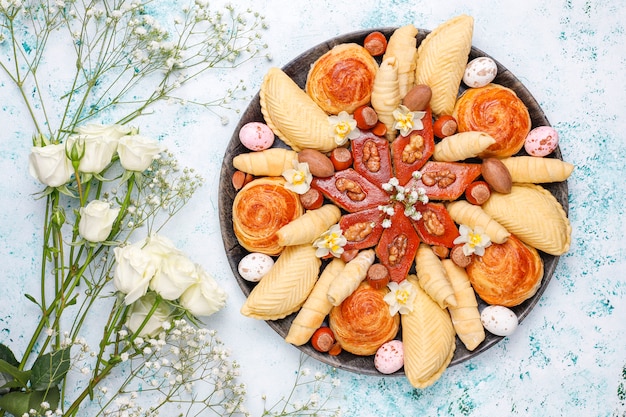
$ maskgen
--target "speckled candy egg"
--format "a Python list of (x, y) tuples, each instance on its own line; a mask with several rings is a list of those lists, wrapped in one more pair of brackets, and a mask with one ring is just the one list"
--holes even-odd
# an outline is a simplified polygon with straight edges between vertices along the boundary
[(259, 151), (267, 149), (272, 146), (275, 137), (273, 131), (266, 124), (259, 122), (248, 122), (239, 130), (239, 138), (242, 144), (247, 148), (253, 151)]
[(478, 57), (469, 62), (466, 67), (463, 78), (463, 82), (469, 87), (477, 88), (485, 86), (493, 81), (497, 74), (497, 65), (495, 61), (488, 57)]
[(251, 282), (256, 282), (260, 281), (262, 277), (266, 275), (274, 264), (274, 260), (268, 255), (254, 252), (248, 254), (242, 258), (238, 265), (238, 271), (242, 278)]
[(403, 343), (399, 340), (392, 340), (380, 346), (375, 355), (374, 360), (374, 365), (378, 371), (384, 374), (391, 374), (397, 371), (403, 367), (404, 361)]
[(496, 305), (491, 305), (483, 309), (480, 316), (484, 328), (491, 333), (498, 336), (509, 336), (515, 331), (518, 326), (518, 319), (514, 312), (507, 307)]
[(548, 155), (554, 151), (558, 145), (559, 141), (559, 136), (557, 131), (551, 126), (539, 126), (530, 131), (525, 140), (524, 148), (529, 155), (541, 157)]

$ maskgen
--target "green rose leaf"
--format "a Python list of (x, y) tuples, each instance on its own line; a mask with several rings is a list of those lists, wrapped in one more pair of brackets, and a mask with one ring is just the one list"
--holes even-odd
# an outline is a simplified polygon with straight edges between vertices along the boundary
[(0, 373), (9, 375), (19, 383), (18, 387), (22, 387), (26, 388), (31, 372), (29, 371), (21, 371), (15, 366), (5, 360), (0, 359)]
[(47, 353), (39, 357), (32, 366), (31, 383), (31, 388), (36, 391), (44, 391), (58, 385), (66, 375), (70, 367), (70, 348)]
[(6, 345), (2, 344), (0, 344), (0, 359), (5, 361), (11, 365), (15, 366), (15, 367), (19, 366), (19, 362), (16, 359), (12, 351)]
[(27, 414), (30, 409), (30, 405), (31, 393), (21, 392), (10, 392), (0, 397), (0, 409), (6, 411), (15, 416), (22, 416), (25, 414)]
[(46, 410), (41, 409), (41, 405), (43, 402), (47, 402), (51, 410), (57, 410), (60, 399), (60, 391), (58, 387), (53, 387), (46, 391), (37, 391), (31, 392), (29, 403), (30, 410), (31, 409), (39, 410), (43, 416)]

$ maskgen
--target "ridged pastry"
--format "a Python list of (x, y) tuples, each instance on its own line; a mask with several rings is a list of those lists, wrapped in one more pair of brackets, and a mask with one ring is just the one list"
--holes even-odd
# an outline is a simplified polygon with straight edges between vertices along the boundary
[(415, 76), (415, 70), (417, 54), (417, 41), (416, 37), (418, 33), (418, 29), (412, 24), (408, 24), (395, 29), (389, 38), (386, 50), (383, 56), (383, 61), (389, 57), (395, 57), (398, 64), (398, 81), (400, 97), (404, 97), (410, 89), (414, 86)]
[(449, 306), (456, 306), (457, 302), (454, 291), (441, 262), (441, 259), (437, 256), (429, 245), (421, 243), (417, 251), (415, 262), (416, 271), (418, 282), (421, 287), (441, 308), (445, 308)]
[(267, 124), (275, 134), (295, 151), (299, 151), (306, 148), (315, 149), (326, 153), (337, 147), (334, 137), (331, 131), (327, 114), (286, 74), (280, 68), (272, 67), (267, 72), (261, 85), (259, 95), (261, 111)]
[(374, 289), (366, 282), (362, 282), (349, 297), (338, 306), (333, 307), (329, 315), (329, 325), (342, 349), (353, 354), (365, 356), (374, 354), (381, 345), (394, 338), (399, 331), (400, 318), (398, 314), (391, 316), (389, 310), (389, 306), (383, 298), (390, 291), (386, 288), (380, 289)]
[(458, 266), (450, 259), (443, 259), (442, 263), (454, 290), (457, 306), (453, 307), (448, 307), (454, 328), (458, 337), (469, 351), (473, 351), (485, 338), (485, 331), (480, 318), (480, 314), (475, 293), (472, 287), (465, 269)]
[(406, 278), (413, 286), (413, 290), (417, 294), (413, 304), (413, 310), (406, 314), (401, 314), (402, 336), (404, 351), (404, 371), (409, 382), (413, 387), (423, 389), (435, 383), (447, 368), (453, 357), (456, 346), (455, 331), (449, 313), (443, 309), (423, 290), (417, 282), (417, 277), (410, 275)]
[(514, 183), (545, 183), (565, 181), (571, 174), (574, 168), (573, 164), (554, 158), (550, 158), (527, 156), (515, 156), (501, 159), (508, 170)]
[(318, 279), (321, 261), (315, 254), (316, 250), (311, 244), (286, 247), (270, 270), (252, 290), (241, 308), (241, 314), (248, 317), (264, 320), (274, 320), (281, 319), (298, 310), (303, 305)]
[(415, 84), (425, 84), (431, 87), (432, 97), (430, 103), (434, 116), (452, 114), (457, 97), (459, 88), (467, 63), (472, 41), (474, 19), (469, 15), (460, 15), (441, 24), (425, 37), (418, 48), (415, 73)]
[(351, 261), (347, 263), (345, 267), (332, 283), (329, 286), (327, 293), (328, 300), (335, 306), (341, 304), (347, 297), (351, 295), (354, 291), (366, 277), (368, 269), (375, 262), (375, 253), (373, 249), (368, 249), (359, 252)]
[(571, 225), (562, 206), (550, 192), (539, 185), (533, 184), (514, 184), (509, 194), (492, 193), (490, 197), (482, 206), (484, 211), (491, 217), (506, 228), (510, 232), (529, 245), (551, 255), (558, 256), (568, 251), (571, 243)]
[(278, 242), (277, 231), (284, 226), (303, 214), (303, 208), (298, 194), (284, 188), (285, 180), (281, 177), (260, 177), (245, 185), (236, 195), (233, 202), (232, 217), (234, 233), (242, 247), (251, 252), (260, 252), (271, 256), (279, 254), (283, 248)]
[(511, 235), (504, 244), (493, 244), (485, 248), (484, 256), (474, 256), (471, 262), (466, 268), (470, 281), (477, 295), (488, 304), (510, 307), (518, 305), (533, 296), (540, 286), (543, 276), (544, 269), (542, 260), (537, 250), (519, 240), (515, 235)]
[(392, 56), (385, 59), (381, 64), (375, 79), (371, 96), (371, 104), (378, 115), (378, 119), (387, 127), (386, 136), (387, 140), (392, 141), (397, 135), (397, 130), (394, 129), (395, 119), (393, 112), (400, 106), (402, 99), (400, 93), (398, 75), (398, 62), (397, 58)]
[(344, 43), (336, 46), (316, 60), (311, 67), (307, 77), (306, 92), (319, 107), (329, 114), (337, 114), (344, 110), (351, 114), (357, 108), (369, 102), (375, 76), (378, 69), (378, 64), (370, 53), (362, 46), (355, 43)]
[(281, 176), (287, 170), (293, 168), (293, 161), (299, 157), (295, 151), (283, 148), (271, 148), (261, 151), (244, 153), (237, 155), (233, 158), (233, 164), (234, 168), (243, 172), (256, 176)]
[(502, 225), (492, 218), (483, 210), (481, 206), (471, 204), (464, 200), (457, 200), (446, 205), (448, 212), (456, 223), (465, 225), (472, 229), (478, 227), (482, 227), (483, 231), (490, 239), (494, 243), (504, 243), (510, 235), (510, 232)]
[(297, 346), (301, 346), (309, 341), (313, 334), (321, 325), (333, 306), (327, 298), (327, 291), (330, 284), (345, 267), (345, 262), (339, 258), (333, 258), (324, 269), (307, 299), (294, 319), (285, 338), (287, 342)]
[(513, 90), (498, 84), (488, 84), (487, 86), (468, 89), (459, 97), (454, 108), (453, 115), (457, 121), (459, 132), (474, 131), (481, 131), (492, 136), (497, 141), (478, 156), (483, 158), (492, 157), (504, 158), (516, 154), (524, 145), (525, 140), (531, 128), (531, 121), (528, 109), (522, 101)]
[(496, 142), (495, 139), (488, 134), (476, 131), (470, 132), (462, 132), (443, 138), (440, 142), (436, 144), (433, 155), (433, 159), (437, 161), (451, 162), (460, 161), (477, 156), (490, 146)]
[(333, 204), (326, 204), (317, 209), (307, 211), (301, 216), (280, 228), (277, 232), (278, 244), (282, 246), (298, 245), (307, 243), (311, 244), (323, 233), (327, 231), (331, 226), (337, 223), (341, 216), (341, 212), (339, 208)]

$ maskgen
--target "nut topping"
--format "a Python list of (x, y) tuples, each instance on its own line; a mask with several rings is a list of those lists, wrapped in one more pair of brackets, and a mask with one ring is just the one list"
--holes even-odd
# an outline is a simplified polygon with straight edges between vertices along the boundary
[(408, 237), (404, 234), (396, 236), (388, 247), (388, 259), (389, 265), (393, 266), (401, 262), (406, 253), (407, 248), (408, 244)]
[(352, 242), (356, 242), (361, 241), (371, 234), (375, 226), (374, 222), (360, 222), (352, 225), (343, 231), (343, 235), (348, 241)]
[(374, 142), (368, 139), (363, 145), (363, 155), (362, 160), (366, 168), (371, 172), (378, 172), (381, 167), (381, 159), (379, 151)]
[(402, 154), (402, 161), (408, 164), (411, 164), (418, 160), (422, 158), (424, 149), (424, 138), (420, 135), (410, 135), (409, 143), (404, 147)]
[(354, 181), (350, 180), (346, 178), (338, 178), (335, 182), (336, 189), (341, 192), (345, 192), (348, 197), (353, 201), (363, 201), (366, 197), (365, 193), (359, 184)]
[(445, 170), (434, 171), (423, 173), (421, 178), (424, 185), (428, 186), (432, 186), (436, 184), (439, 188), (446, 188), (451, 185), (456, 181), (456, 175), (447, 169), (443, 169)]
[(425, 227), (430, 234), (436, 236), (442, 236), (445, 232), (445, 227), (443, 223), (439, 219), (435, 213), (429, 210), (428, 210), (424, 212), (423, 211), (422, 216)]

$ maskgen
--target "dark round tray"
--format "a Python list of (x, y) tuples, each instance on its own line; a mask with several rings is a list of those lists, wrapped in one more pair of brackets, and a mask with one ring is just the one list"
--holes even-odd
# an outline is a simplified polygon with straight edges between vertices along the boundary
[[(220, 224), (224, 248), (235, 279), (246, 297), (255, 285), (243, 279), (238, 273), (238, 263), (248, 252), (239, 245), (233, 231), (232, 218), (232, 204), (236, 194), (231, 179), (235, 170), (232, 164), (233, 157), (240, 153), (249, 152), (239, 141), (238, 132), (243, 125), (252, 121), (264, 121), (260, 109), (258, 92), (247, 108), (233, 134), (225, 153), (220, 174), (219, 199)], [(304, 88), (310, 66), (322, 55), (339, 44), (352, 42), (362, 44), (366, 35), (376, 30), (382, 32), (388, 38), (396, 28), (394, 27), (362, 30), (342, 35), (331, 39), (314, 47), (300, 55), (282, 68), (300, 87)], [(373, 358), (354, 355), (345, 351), (336, 357), (316, 351), (309, 343), (297, 348), (310, 356), (322, 362), (337, 368), (361, 374), (383, 376), (374, 367)], [(532, 127), (549, 125), (547, 118), (535, 99), (520, 81), (507, 69), (494, 59), (498, 66), (498, 75), (493, 82), (512, 89), (528, 107), (532, 121)], [(521, 304), (512, 308), (521, 322), (531, 311), (537, 303), (548, 285), (558, 263), (558, 257), (539, 252), (544, 262), (544, 276), (540, 287), (535, 295)], [(456, 350), (450, 366), (456, 365), (480, 354), (499, 342), (503, 338), (486, 332), (486, 339), (473, 351), (468, 351), (457, 337)], [(568, 182), (541, 184), (550, 191), (568, 213)], [(268, 325), (284, 338), (287, 334), (295, 313), (281, 320), (267, 321)], [(488, 55), (479, 49), (472, 47), (468, 60)], [(420, 29), (417, 36), (418, 46), (430, 31)], [(550, 156), (561, 159), (560, 148)], [(284, 143), (277, 138), (274, 146), (285, 147)], [(402, 369), (391, 375), (396, 376), (405, 375)], [(480, 310), (487, 304), (478, 299)], [(462, 84), (459, 93), (465, 88)]]

